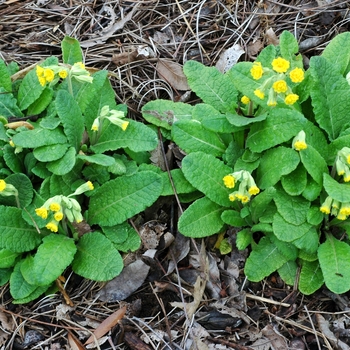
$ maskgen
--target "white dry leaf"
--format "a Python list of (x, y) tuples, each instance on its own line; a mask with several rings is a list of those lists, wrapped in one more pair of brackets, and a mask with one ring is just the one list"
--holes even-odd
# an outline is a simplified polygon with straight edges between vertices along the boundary
[(102, 345), (108, 341), (109, 336), (104, 336), (98, 339), (97, 340), (97, 345), (95, 340), (94, 342), (87, 345), (85, 345), (86, 349), (91, 349), (98, 348), (96, 347)]
[(67, 317), (67, 313), (68, 313), (74, 310), (74, 308), (66, 304), (62, 304), (64, 303), (57, 305), (56, 310), (56, 316), (57, 320), (64, 320), (69, 319), (71, 318)]
[(167, 81), (171, 86), (177, 90), (191, 90), (188, 84), (187, 79), (183, 71), (183, 66), (180, 64), (171, 60), (167, 59), (160, 58), (157, 63), (156, 69), (158, 74), (160, 78)]
[(229, 70), (237, 63), (239, 59), (245, 52), (242, 47), (238, 44), (236, 44), (222, 52), (216, 64), (216, 67), (220, 72), (225, 73)]
[(266, 338), (265, 337), (261, 337), (252, 344), (249, 346), (251, 347), (255, 350), (269, 350), (271, 349), (275, 350), (271, 347), (271, 345), (270, 341)]

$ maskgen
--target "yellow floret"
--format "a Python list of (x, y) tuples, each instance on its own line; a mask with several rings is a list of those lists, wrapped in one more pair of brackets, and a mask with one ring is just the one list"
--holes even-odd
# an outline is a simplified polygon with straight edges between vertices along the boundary
[(292, 82), (295, 83), (299, 83), (303, 81), (304, 79), (304, 71), (300, 68), (296, 68), (291, 71), (290, 70), (289, 76)]
[(290, 65), (289, 61), (280, 57), (278, 57), (272, 61), (272, 65), (273, 69), (274, 70), (278, 73), (284, 73), (289, 69)]
[(234, 188), (235, 186), (235, 178), (230, 174), (225, 176), (224, 176), (223, 180), (224, 184), (227, 188)]
[(48, 214), (48, 210), (46, 208), (42, 207), (35, 209), (36, 214), (40, 217), (45, 220), (46, 219), (47, 219)]
[(246, 96), (245, 95), (241, 98), (241, 102), (246, 105), (250, 103), (250, 99)]
[(305, 150), (303, 149), (307, 149), (307, 144), (303, 141), (296, 141), (294, 144), (294, 149), (298, 151)]
[(53, 232), (58, 232), (58, 227), (56, 223), (54, 222), (49, 222), (46, 226), (46, 228)]
[(6, 187), (6, 182), (5, 181), (1, 179), (0, 182), (0, 192), (4, 191)]
[(94, 187), (91, 181), (87, 181), (87, 184), (90, 190), (93, 190), (94, 188)]
[(127, 128), (129, 124), (129, 122), (125, 121), (124, 121), (121, 126), (121, 127), (124, 132)]
[(62, 69), (59, 73), (60, 78), (65, 79), (68, 75), (67, 71), (63, 69), (63, 71)]
[(251, 75), (252, 75), (253, 79), (257, 80), (261, 78), (263, 74), (263, 70), (262, 66), (260, 62), (254, 62), (253, 66), (250, 71)]
[(330, 208), (326, 206), (321, 206), (320, 209), (321, 212), (328, 215), (329, 213), (330, 215)]
[(52, 203), (51, 203), (49, 207), (51, 211), (56, 212), (60, 211), (61, 207), (59, 203), (54, 202)]
[(253, 186), (251, 187), (250, 187), (248, 191), (250, 195), (255, 195), (259, 193), (260, 191), (260, 190), (257, 186)]
[(285, 99), (285, 103), (288, 105), (291, 105), (295, 103), (299, 98), (299, 96), (295, 94), (292, 93), (292, 94), (287, 95)]
[(285, 93), (287, 90), (288, 89), (287, 84), (284, 80), (279, 80), (275, 82), (274, 82), (272, 86), (272, 88), (273, 88), (275, 92), (280, 93)]
[(61, 221), (63, 219), (64, 215), (63, 213), (59, 211), (58, 213), (57, 211), (54, 215), (54, 219), (57, 221)]
[(265, 95), (260, 89), (256, 89), (254, 92), (254, 93), (258, 98), (263, 99), (264, 99)]
[(49, 82), (53, 81), (54, 77), (55, 74), (54, 74), (53, 70), (46, 68), (48, 69), (44, 69), (44, 76), (47, 82)]

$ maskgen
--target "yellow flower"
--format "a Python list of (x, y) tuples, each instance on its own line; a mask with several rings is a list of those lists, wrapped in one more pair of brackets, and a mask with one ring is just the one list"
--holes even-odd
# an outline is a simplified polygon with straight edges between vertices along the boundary
[(253, 186), (249, 188), (248, 191), (250, 195), (255, 195), (259, 193), (260, 191), (260, 190), (257, 186)]
[(235, 194), (230, 194), (229, 196), (229, 200), (233, 202), (234, 200), (235, 202), (236, 196), (235, 198)]
[(223, 180), (224, 184), (227, 188), (234, 188), (235, 186), (235, 180), (234, 175), (233, 177), (230, 173), (229, 175), (224, 176)]
[(263, 74), (263, 70), (262, 66), (260, 62), (254, 62), (253, 66), (250, 71), (251, 75), (252, 75), (253, 79), (257, 80), (261, 78)]
[(85, 69), (85, 65), (81, 62), (78, 62), (73, 65), (75, 65), (81, 68), (81, 69)]
[(349, 203), (342, 203), (342, 204), (341, 208), (339, 212), (342, 216), (343, 215), (349, 216), (350, 214), (350, 208)]
[(323, 213), (328, 215), (329, 213), (330, 215), (331, 209), (331, 208), (333, 200), (329, 195), (325, 200), (323, 204), (321, 205), (320, 210)]
[(304, 131), (302, 129), (294, 138), (292, 142), (292, 146), (295, 150), (300, 151), (306, 149), (307, 149), (307, 145), (305, 139), (306, 139), (306, 135)]
[(65, 79), (68, 75), (68, 74), (67, 70), (64, 69), (60, 71), (59, 70), (59, 74), (60, 78)]
[(6, 187), (6, 182), (5, 181), (1, 179), (0, 182), (0, 192), (4, 191)]
[(93, 190), (94, 188), (94, 187), (91, 181), (87, 181), (87, 184), (90, 190)]
[(307, 144), (303, 141), (296, 141), (294, 144), (294, 149), (298, 151), (302, 150), (307, 149)]
[(245, 195), (242, 195), (240, 199), (243, 204), (247, 203), (247, 201), (248, 203), (250, 199), (249, 196)]
[(283, 80), (279, 80), (275, 82), (274, 82), (272, 86), (273, 90), (277, 93), (284, 93), (286, 92), (288, 88), (286, 82)]
[(339, 213), (337, 217), (338, 220), (342, 220), (342, 221), (347, 219), (347, 216), (343, 214), (341, 214)]
[(303, 81), (304, 79), (304, 71), (300, 68), (296, 68), (291, 71), (290, 70), (289, 76), (292, 82), (295, 83), (299, 83)]
[(46, 228), (53, 232), (58, 232), (58, 227), (56, 223), (52, 221), (53, 222), (49, 222), (46, 226)]
[(295, 103), (299, 98), (299, 96), (295, 94), (291, 93), (292, 94), (288, 94), (285, 99), (285, 103), (288, 105), (291, 105)]
[(15, 145), (12, 139), (9, 141), (9, 143), (11, 147), (15, 147)]
[(250, 99), (246, 96), (245, 95), (241, 98), (241, 102), (246, 105), (250, 103)]
[(91, 128), (92, 131), (98, 131), (100, 126), (100, 119), (98, 116), (94, 121)]
[(125, 121), (124, 121), (121, 126), (121, 127), (124, 132), (127, 128), (129, 124), (129, 122)]
[(63, 219), (64, 215), (62, 212), (59, 211), (54, 214), (54, 219), (57, 221), (61, 221)]
[(60, 211), (61, 207), (59, 203), (54, 202), (52, 203), (51, 203), (49, 207), (51, 211), (56, 212)]
[(49, 82), (53, 81), (54, 78), (54, 74), (55, 75), (53, 70), (48, 68), (47, 68), (45, 69), (44, 70), (44, 76), (47, 82)]
[(46, 219), (47, 219), (48, 214), (48, 210), (46, 208), (42, 207), (35, 209), (36, 214), (40, 217), (45, 220)]
[(258, 98), (263, 99), (264, 99), (265, 95), (260, 89), (256, 89), (254, 92), (254, 93)]
[(44, 70), (45, 72), (44, 68), (43, 68), (39, 66), (37, 66), (36, 69), (36, 74), (38, 78), (39, 82), (42, 86), (45, 86), (46, 82), (46, 77), (45, 79)]
[(328, 215), (329, 213), (330, 215), (330, 208), (325, 206), (321, 206), (320, 209), (321, 212)]
[(286, 60), (280, 57), (278, 57), (272, 61), (272, 65), (273, 69), (274, 70), (278, 73), (284, 73), (289, 69), (290, 65), (289, 61)]

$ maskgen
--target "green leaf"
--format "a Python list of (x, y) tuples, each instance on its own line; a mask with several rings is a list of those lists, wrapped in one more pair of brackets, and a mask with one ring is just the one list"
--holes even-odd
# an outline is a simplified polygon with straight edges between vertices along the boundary
[(35, 115), (39, 114), (45, 110), (48, 106), (52, 100), (54, 93), (53, 89), (46, 87), (42, 92), (39, 98), (32, 103), (28, 108), (27, 114), (30, 115)]
[(73, 169), (76, 160), (75, 155), (76, 155), (76, 151), (74, 147), (70, 147), (62, 158), (59, 159), (51, 162), (47, 164), (47, 169), (51, 171), (53, 174), (58, 175), (64, 175), (66, 174)]
[(315, 206), (313, 206), (308, 210), (307, 215), (307, 219), (308, 223), (313, 224), (311, 225), (318, 226), (323, 221), (324, 217), (324, 216), (320, 210), (320, 208)]
[(112, 279), (122, 271), (123, 266), (123, 262), (122, 258), (117, 250), (113, 245), (111, 241), (102, 234), (98, 232), (90, 232), (81, 237), (77, 246), (78, 250), (72, 264), (73, 271), (79, 275), (92, 280), (101, 281), (107, 281)]
[(188, 153), (200, 151), (210, 154), (214, 156), (222, 156), (226, 149), (226, 147), (222, 140), (217, 133), (211, 131), (203, 127), (201, 123), (195, 120), (190, 120), (186, 121), (179, 121), (174, 124), (172, 128), (172, 137), (175, 143), (183, 150)]
[(251, 253), (246, 262), (245, 266), (244, 271), (248, 279), (253, 282), (257, 282), (268, 276), (275, 271), (285, 264), (287, 260), (281, 252), (277, 248), (275, 244), (270, 241), (267, 237), (262, 237), (258, 244)]
[(301, 161), (307, 171), (310, 175), (318, 184), (322, 184), (323, 173), (328, 173), (328, 169), (327, 164), (324, 158), (320, 155), (318, 151), (310, 145), (308, 145), (307, 149), (303, 150), (299, 152)]
[(115, 164), (115, 160), (113, 157), (102, 154), (96, 154), (92, 155), (88, 155), (90, 156), (84, 155), (78, 155), (77, 158), (81, 159), (89, 163), (100, 164), (98, 165), (107, 166), (111, 166)]
[(318, 256), (324, 279), (326, 285), (333, 293), (340, 294), (347, 292), (350, 288), (350, 262), (348, 257), (350, 256), (350, 247), (347, 243), (339, 241), (332, 236), (328, 235), (326, 241), (320, 245), (318, 252)]
[(8, 117), (12, 116), (21, 117), (23, 116), (23, 114), (17, 105), (17, 101), (14, 97), (12, 93), (3, 93), (7, 91), (4, 88), (0, 87), (0, 115), (4, 117)]
[(249, 228), (246, 228), (239, 231), (236, 236), (236, 246), (238, 250), (243, 250), (249, 246), (251, 244), (252, 240), (252, 234)]
[(163, 187), (161, 177), (153, 172), (147, 171), (143, 171), (130, 176), (122, 176), (108, 182), (98, 188), (90, 198), (90, 203), (88, 217), (89, 224), (98, 224), (102, 226), (111, 226), (119, 224), (153, 204), (159, 196)]
[(97, 143), (90, 148), (97, 153), (102, 153), (109, 150), (115, 150), (127, 147), (135, 152), (148, 151), (155, 149), (158, 143), (158, 138), (156, 133), (149, 127), (143, 124), (129, 119), (129, 124), (126, 130), (124, 131), (119, 127), (113, 124), (108, 125), (104, 124), (103, 129)]
[[(261, 159), (260, 164), (257, 170), (257, 184), (260, 189), (265, 189), (269, 187), (273, 186), (280, 180), (282, 176), (290, 173), (296, 169), (300, 161), (298, 153), (292, 149), (281, 146), (276, 148), (271, 149), (265, 152)], [(278, 166), (276, 166), (276, 160), (279, 160)]]
[(221, 206), (211, 201), (208, 198), (204, 197), (197, 200), (188, 207), (180, 217), (178, 224), (179, 231), (185, 236), (196, 238), (200, 238), (209, 236), (219, 232), (223, 228), (224, 224), (221, 218), (221, 215), (224, 210)]
[(296, 58), (295, 54), (299, 52), (298, 42), (294, 36), (293, 34), (292, 34), (288, 31), (283, 31), (281, 35), (280, 36), (280, 41), (279, 45), (282, 57), (286, 59), (292, 63), (295, 59)]
[(12, 91), (12, 86), (11, 75), (8, 68), (3, 60), (0, 60), (0, 87), (4, 89), (5, 91), (10, 92)]
[(34, 284), (41, 286), (49, 285), (51, 283), (63, 273), (63, 272), (71, 263), (77, 250), (73, 239), (59, 234), (51, 234), (43, 238), (42, 244), (39, 247), (33, 259), (27, 264), (23, 265), (21, 271), (24, 278)]
[(297, 196), (303, 193), (307, 185), (307, 174), (305, 168), (301, 165), (299, 164), (297, 168), (294, 171), (287, 175), (282, 177), (281, 179), (281, 183), (283, 188), (286, 192), (287, 193), (292, 196)]
[(226, 210), (222, 213), (221, 217), (222, 221), (231, 226), (236, 227), (240, 227), (247, 226), (247, 222), (240, 216), (240, 213), (234, 210)]
[(180, 120), (190, 120), (192, 117), (192, 111), (194, 107), (188, 104), (180, 102), (175, 102), (168, 100), (157, 99), (159, 100), (155, 100), (147, 102), (142, 108), (142, 115), (145, 120), (150, 123), (163, 128), (167, 130), (171, 130), (171, 127), (175, 121)]
[(293, 244), (298, 248), (309, 254), (311, 254), (316, 253), (319, 245), (319, 236), (318, 232), (314, 226), (311, 226), (310, 230), (305, 233), (304, 235), (297, 239), (293, 241)]
[(297, 275), (297, 271), (298, 267), (295, 261), (287, 261), (283, 266), (278, 269), (278, 272), (280, 276), (285, 283), (290, 285), (294, 285), (295, 280)]
[(58, 144), (53, 144), (51, 145), (38, 147), (34, 149), (33, 154), (36, 159), (41, 162), (49, 162), (57, 160), (63, 157), (65, 153), (66, 153), (68, 148), (68, 144), (65, 144), (62, 143)]
[(307, 261), (303, 261), (303, 263), (299, 279), (299, 288), (300, 292), (306, 295), (310, 295), (319, 289), (323, 285), (324, 281), (322, 271), (318, 261), (313, 261), (311, 262)]
[[(33, 186), (31, 181), (26, 175), (22, 173), (12, 174), (5, 179), (6, 182), (16, 187), (18, 194), (18, 199), (19, 203), (22, 208), (26, 208), (31, 202), (33, 197)], [(12, 205), (16, 206), (17, 204), (14, 195), (9, 197), (0, 197), (0, 202), (8, 205)]]
[(269, 233), (273, 233), (272, 224), (272, 217), (270, 221), (269, 219), (268, 222), (264, 222), (263, 218), (264, 217), (260, 218), (261, 222), (252, 226), (251, 228), (251, 232), (253, 233), (257, 232), (262, 233), (260, 232)]
[(17, 253), (27, 252), (32, 250), (37, 247), (40, 243), (42, 238), (37, 231), (35, 227), (28, 225), (22, 218), (22, 210), (14, 207), (6, 207), (0, 205), (0, 215), (1, 219), (0, 224), (0, 247), (5, 248)]
[(310, 92), (315, 118), (320, 127), (327, 132), (328, 136), (331, 141), (336, 139), (339, 135), (344, 125), (348, 124), (348, 112), (350, 108), (350, 86), (344, 77), (334, 69), (335, 66), (323, 57), (316, 56), (311, 58), (310, 63), (310, 70), (313, 77), (314, 83), (311, 88)]
[(273, 234), (269, 234), (268, 236), (271, 242), (276, 245), (277, 248), (283, 255), (287, 260), (296, 260), (298, 256), (298, 250), (294, 245), (293, 243), (284, 242), (280, 240)]
[(273, 221), (273, 229), (274, 233), (279, 240), (286, 242), (291, 242), (301, 237), (309, 231), (311, 227), (311, 225), (305, 222), (305, 223), (299, 225), (295, 225), (288, 222), (278, 213), (277, 212), (274, 216)]
[(350, 202), (350, 184), (340, 184), (329, 175), (325, 173), (323, 175), (323, 182), (324, 188), (329, 196), (338, 201), (343, 203), (346, 202)]
[(53, 130), (50, 130), (38, 127), (32, 130), (28, 130), (22, 131), (14, 135), (13, 140), (16, 146), (27, 148), (35, 148), (55, 144), (62, 143), (66, 143), (67, 139), (61, 129), (58, 128)]
[(78, 62), (82, 62), (83, 60), (82, 52), (80, 46), (79, 41), (71, 37), (67, 36), (65, 36), (61, 43), (61, 44), (63, 63), (73, 65), (73, 64)]
[(62, 122), (66, 136), (71, 145), (78, 151), (81, 143), (84, 130), (84, 124), (82, 114), (80, 109), (78, 105), (74, 99), (71, 94), (64, 90), (60, 90), (57, 94), (56, 99), (56, 107), (58, 115)]
[(187, 61), (184, 66), (184, 72), (187, 77), (189, 86), (204, 102), (212, 106), (220, 112), (234, 112), (237, 105), (236, 103), (238, 92), (227, 75), (225, 75), (220, 72), (214, 67), (206, 67), (201, 63), (194, 61)]
[(9, 144), (5, 144), (3, 148), (3, 159), (10, 170), (15, 173), (20, 173), (25, 171), (23, 165), (23, 160), (21, 156), (21, 154), (16, 154), (15, 152), (15, 148), (10, 146)]
[[(177, 194), (186, 193), (190, 193), (196, 190), (185, 177), (182, 170), (180, 169), (174, 169), (170, 171), (170, 174)], [(161, 177), (162, 175), (163, 185), (163, 189), (161, 195), (161, 196), (165, 196), (174, 195), (174, 192), (172, 186), (170, 182), (168, 173), (166, 172), (160, 172)]]
[(276, 46), (271, 44), (271, 45), (266, 46), (259, 54), (256, 60), (257, 61), (262, 63), (262, 67), (263, 66), (267, 67), (271, 65), (272, 60), (276, 57), (277, 53), (277, 49)]
[(322, 53), (322, 57), (326, 58), (332, 65), (337, 66), (337, 68), (341, 74), (347, 73), (345, 72), (350, 63), (350, 48), (348, 44), (350, 39), (350, 32), (345, 32), (335, 36), (328, 44)]
[(194, 152), (185, 157), (182, 162), (182, 170), (186, 179), (197, 189), (202, 192), (212, 201), (223, 206), (230, 207), (232, 204), (229, 199), (229, 193), (233, 191), (227, 188), (226, 188), (222, 178), (232, 172), (232, 169), (227, 166), (221, 161), (212, 155), (201, 152)]
[(256, 117), (246, 117), (239, 115), (236, 112), (235, 114), (231, 113), (227, 113), (226, 116), (229, 123), (237, 127), (244, 127), (248, 125), (262, 121), (266, 119), (267, 118), (267, 114), (262, 114)]
[(17, 253), (12, 252), (11, 250), (5, 249), (0, 249), (0, 269), (7, 268), (14, 266), (16, 259), (19, 254)]
[(269, 111), (267, 118), (260, 123), (256, 123), (251, 126), (246, 143), (252, 152), (260, 152), (290, 140), (300, 132), (307, 123), (307, 121), (301, 113), (294, 110), (279, 108)]
[(259, 218), (263, 215), (268, 206), (274, 197), (276, 190), (274, 187), (270, 187), (260, 193), (252, 199), (250, 208), (251, 210), (251, 217), (253, 221), (254, 222), (258, 222)]
[(0, 286), (4, 286), (9, 280), (12, 272), (12, 268), (7, 268), (5, 269), (0, 269)]
[(310, 202), (304, 198), (299, 196), (290, 196), (282, 190), (280, 190), (275, 193), (274, 200), (278, 211), (285, 221), (294, 225), (299, 225), (306, 222), (307, 211), (310, 207)]
[(24, 304), (34, 300), (41, 296), (41, 295), (47, 291), (50, 286), (40, 286), (42, 287), (37, 287), (32, 293), (27, 296), (23, 298), (15, 299), (11, 302), (14, 304)]
[(302, 194), (304, 198), (305, 198), (312, 202), (313, 201), (318, 198), (320, 194), (323, 189), (323, 186), (314, 181), (312, 178), (308, 177), (308, 181), (305, 189)]
[(41, 86), (37, 77), (35, 68), (25, 76), (21, 83), (19, 87), (17, 101), (18, 99), (18, 104), (21, 111), (25, 110), (39, 98), (43, 91), (45, 87)]

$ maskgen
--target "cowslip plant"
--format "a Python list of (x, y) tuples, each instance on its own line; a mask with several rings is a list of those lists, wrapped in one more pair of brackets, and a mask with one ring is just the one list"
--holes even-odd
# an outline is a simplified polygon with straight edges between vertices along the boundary
[(350, 33), (339, 34), (328, 45), (322, 54), (311, 58), (308, 69), (304, 68), (302, 57), (298, 52), (298, 44), (293, 35), (286, 31), (281, 34), (278, 46), (269, 45), (260, 53), (255, 62), (239, 62), (224, 75), (213, 67), (206, 67), (199, 62), (189, 61), (183, 66), (189, 85), (202, 101), (194, 105), (162, 100), (148, 102), (142, 109), (144, 119), (160, 128), (164, 136), (178, 145), (185, 153), (181, 166), (183, 176), (193, 188), (185, 197), (192, 201), (179, 219), (178, 228), (181, 233), (190, 237), (204, 237), (218, 233), (238, 232), (223, 239), (220, 244), (221, 252), (230, 252), (230, 242), (241, 249), (251, 248), (244, 270), (249, 281), (259, 281), (277, 271), (286, 284), (298, 284), (299, 290), (305, 294), (311, 294), (324, 284), (334, 293), (343, 293), (350, 290), (350, 165)]
[(150, 152), (158, 146), (158, 137), (156, 132), (142, 123), (126, 118), (126, 105), (116, 104), (115, 94), (105, 70), (93, 71), (84, 66), (82, 52), (78, 41), (66, 36), (62, 43), (62, 63), (55, 57), (49, 57), (35, 66), (21, 71), (14, 63), (7, 64), (0, 60), (0, 266), (0, 286), (10, 281), (10, 291), (16, 303), (23, 303), (33, 300), (43, 293), (55, 292), (55, 281), (68, 268), (86, 278), (98, 281), (110, 280), (121, 272), (123, 264), (120, 252), (135, 251), (140, 245), (139, 236), (127, 220), (153, 204), (161, 194), (172, 193), (164, 176), (141, 166), (149, 164)]

